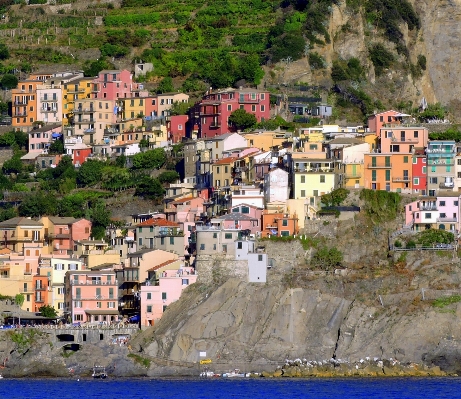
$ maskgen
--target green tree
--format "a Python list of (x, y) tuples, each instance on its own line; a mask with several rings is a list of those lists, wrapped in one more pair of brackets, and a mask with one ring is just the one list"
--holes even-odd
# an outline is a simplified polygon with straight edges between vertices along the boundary
[(420, 232), (416, 234), (415, 238), (418, 244), (420, 244), (424, 247), (431, 247), (436, 244), (452, 244), (454, 241), (454, 234), (448, 231), (432, 229), (428, 229)]
[(166, 161), (166, 156), (165, 152), (163, 148), (155, 148), (157, 149), (150, 150), (143, 152), (135, 154), (132, 159), (133, 169), (153, 169), (153, 168), (157, 169), (161, 167)]
[(257, 120), (254, 114), (249, 113), (243, 109), (237, 109), (228, 117), (229, 121), (236, 129), (240, 130), (244, 130), (255, 126), (257, 122)]
[(115, 164), (117, 167), (122, 168), (126, 167), (127, 157), (123, 154), (119, 155), (121, 156), (116, 157)]
[(0, 43), (0, 60), (5, 60), (9, 58), (10, 56), (10, 54), (8, 48), (5, 43)]
[(91, 204), (89, 209), (87, 213), (87, 217), (91, 220), (92, 224), (92, 229), (91, 236), (96, 239), (103, 239), (105, 236), (105, 232), (106, 228), (110, 223), (110, 219), (111, 213), (102, 200), (96, 200)]
[(20, 216), (31, 217), (39, 217), (44, 215), (48, 215), (52, 216), (57, 214), (57, 203), (55, 195), (50, 193), (46, 194), (40, 191), (38, 191), (27, 196), (21, 203), (18, 210)]
[(175, 172), (177, 171), (167, 171), (163, 172), (157, 177), (158, 179), (161, 183), (173, 183), (177, 181), (180, 177), (179, 173)]
[(41, 316), (49, 318), (57, 318), (58, 314), (56, 310), (52, 306), (48, 305), (44, 305), (39, 308), (39, 311), (41, 315)]
[(2, 169), (3, 173), (9, 174), (13, 173), (17, 174), (21, 172), (23, 168), (23, 165), (21, 160), (20, 157), (15, 155), (10, 159), (4, 162)]
[(0, 82), (1, 85), (3, 89), (11, 90), (12, 89), (16, 88), (18, 84), (18, 79), (15, 75), (9, 74), (4, 74)]
[(89, 77), (98, 76), (99, 72), (105, 69), (114, 69), (114, 66), (110, 63), (103, 59), (102, 59), (91, 62), (87, 62), (84, 67), (83, 72), (84, 72), (84, 76)]
[(328, 271), (341, 266), (343, 259), (343, 255), (336, 247), (330, 248), (323, 246), (316, 251), (311, 260), (311, 264), (313, 267)]
[(339, 206), (347, 197), (350, 191), (344, 188), (339, 188), (332, 191), (330, 192), (332, 193), (325, 194), (321, 196), (321, 201), (324, 205), (328, 207), (335, 206)]
[(164, 77), (160, 82), (157, 88), (157, 93), (160, 94), (164, 93), (173, 92), (175, 91), (173, 84), (172, 78), (170, 77)]
[(184, 102), (175, 101), (172, 105), (170, 111), (170, 115), (186, 115), (191, 107), (194, 105), (194, 101)]
[(70, 217), (81, 218), (85, 216), (86, 201), (82, 196), (78, 194), (68, 195), (62, 198), (58, 203), (57, 208), (57, 212), (59, 216), (66, 217)]
[(374, 66), (376, 76), (379, 76), (383, 74), (384, 70), (390, 68), (393, 63), (395, 59), (392, 53), (388, 50), (380, 43), (379, 43), (369, 48), (369, 56)]
[(16, 304), (21, 308), (24, 303), (25, 299), (25, 296), (22, 294), (16, 294), (14, 298)]
[(58, 140), (53, 141), (49, 148), (49, 153), (52, 154), (64, 154), (65, 152), (64, 144), (62, 140), (60, 139), (56, 139)]
[(77, 175), (77, 184), (83, 186), (92, 186), (100, 182), (102, 177), (102, 171), (105, 165), (105, 162), (96, 160), (88, 160), (82, 164), (79, 169)]
[(150, 199), (159, 199), (163, 197), (165, 191), (162, 185), (158, 179), (155, 179), (148, 176), (143, 176), (141, 180), (138, 183), (136, 188), (135, 195)]

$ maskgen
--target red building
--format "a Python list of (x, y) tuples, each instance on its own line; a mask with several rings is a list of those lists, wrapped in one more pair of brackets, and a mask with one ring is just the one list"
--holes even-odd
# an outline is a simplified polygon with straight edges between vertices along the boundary
[(92, 148), (85, 145), (85, 144), (81, 144), (75, 146), (70, 149), (73, 165), (78, 166), (80, 166), (85, 162), (92, 152)]
[(269, 119), (270, 117), (270, 99), (269, 92), (252, 89), (233, 89), (232, 88), (209, 92), (203, 97), (200, 103), (200, 137), (212, 137), (234, 131), (233, 125), (229, 125), (228, 118), (236, 109), (243, 109), (255, 115), (258, 122)]
[(183, 137), (186, 137), (186, 124), (188, 121), (188, 115), (174, 115), (167, 117), (166, 125), (169, 139), (174, 143), (178, 143), (181, 142)]
[(427, 191), (427, 168), (426, 155), (424, 149), (419, 148), (415, 150), (413, 157), (412, 170), (412, 179), (413, 177), (412, 186), (412, 192), (416, 194), (426, 195)]

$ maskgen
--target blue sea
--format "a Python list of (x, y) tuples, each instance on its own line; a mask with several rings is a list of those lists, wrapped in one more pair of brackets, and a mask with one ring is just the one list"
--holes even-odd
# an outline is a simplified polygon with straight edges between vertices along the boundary
[(405, 378), (373, 379), (369, 378), (357, 379), (228, 379), (221, 378), (209, 379), (120, 379), (95, 380), (91, 379), (70, 380), (48, 379), (9, 379), (5, 378), (0, 381), (0, 398), (14, 399), (18, 398), (25, 399), (45, 398), (62, 399), (109, 398), (137, 399), (152, 398), (160, 399), (167, 398), (249, 398), (253, 399), (264, 398), (313, 398), (317, 399), (328, 398), (350, 398), (365, 399), (395, 398), (402, 399), (425, 398), (435, 399), (440, 398), (461, 398), (461, 378)]

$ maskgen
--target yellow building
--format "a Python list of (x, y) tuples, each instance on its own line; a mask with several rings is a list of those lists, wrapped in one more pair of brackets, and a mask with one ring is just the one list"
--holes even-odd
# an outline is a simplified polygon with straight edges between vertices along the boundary
[[(13, 297), (18, 294), (23, 294), (25, 299), (21, 308), (24, 310), (31, 310), (33, 301), (34, 290), (32, 273), (26, 270), (26, 258), (22, 255), (12, 253), (0, 255), (0, 294)], [(6, 252), (4, 249), (2, 252)]]
[(326, 194), (339, 187), (342, 182), (342, 173), (340, 169), (340, 163), (331, 159), (297, 159), (296, 161), (293, 159), (295, 165), (293, 172), (293, 198), (296, 199), (316, 197)]
[(345, 188), (364, 188), (364, 165), (362, 161), (358, 163), (350, 163), (344, 164), (344, 170)]
[(73, 112), (75, 108), (75, 102), (79, 100), (90, 98), (91, 88), (91, 83), (94, 78), (84, 77), (78, 79), (72, 80), (62, 85), (63, 107), (63, 124), (67, 126), (70, 122), (69, 118), (73, 117)]
[(260, 132), (256, 132), (244, 133), (240, 134), (247, 140), (248, 147), (254, 147), (258, 148), (262, 151), (268, 151), (273, 147), (277, 146), (281, 147), (283, 143), (292, 141), (292, 132), (280, 132), (262, 131)]
[(44, 227), (42, 223), (33, 220), (29, 218), (21, 217), (16, 217), (0, 223), (0, 236), (2, 239), (1, 245), (3, 248), (7, 248), (14, 252), (23, 252), (25, 246), (31, 243), (43, 243), (44, 239)]
[(134, 97), (130, 98), (126, 98), (117, 100), (117, 105), (122, 108), (122, 120), (130, 119), (139, 118), (145, 115), (145, 99), (140, 97)]

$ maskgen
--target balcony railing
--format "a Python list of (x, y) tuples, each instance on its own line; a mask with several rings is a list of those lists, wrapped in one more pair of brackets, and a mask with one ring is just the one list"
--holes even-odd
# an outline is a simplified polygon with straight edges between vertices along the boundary
[(392, 164), (391, 163), (387, 163), (383, 165), (381, 164), (368, 164), (367, 167), (370, 168), (391, 168), (392, 166)]
[(40, 99), (41, 102), (58, 102), (58, 98), (53, 98), (41, 96)]
[(118, 280), (109, 281), (95, 280), (70, 280), (70, 285), (112, 285), (118, 285)]
[(350, 173), (346, 173), (345, 176), (346, 179), (357, 179), (362, 177), (362, 174), (360, 173), (354, 173), (356, 174)]
[(454, 187), (454, 182), (444, 182), (439, 184), (439, 188), (446, 189), (453, 189)]
[(401, 177), (393, 177), (392, 180), (394, 182), (410, 182), (411, 180), (412, 179), (408, 176), (405, 176)]
[(426, 211), (437, 211), (438, 209), (437, 205), (424, 205), (420, 204), (419, 209), (419, 210)]
[(437, 217), (437, 222), (441, 222), (441, 223), (445, 222), (446, 223), (450, 222), (454, 223), (452, 222), (457, 222), (457, 218), (455, 217), (439, 217), (438, 219)]
[(39, 110), (43, 113), (55, 113), (59, 112), (58, 109), (53, 108), (50, 107), (50, 108), (41, 109)]
[(94, 107), (84, 108), (82, 108), (78, 107), (74, 109), (74, 113), (85, 113), (96, 112), (96, 109)]
[(392, 137), (391, 140), (391, 142), (401, 142), (399, 143), (406, 142), (413, 143), (418, 142), (418, 139), (416, 138), (411, 138), (399, 137), (401, 138), (396, 137)]
[(81, 93), (85, 92), (85, 89), (81, 88), (75, 89), (75, 87), (72, 89), (67, 89), (67, 93), (70, 94), (74, 94)]

